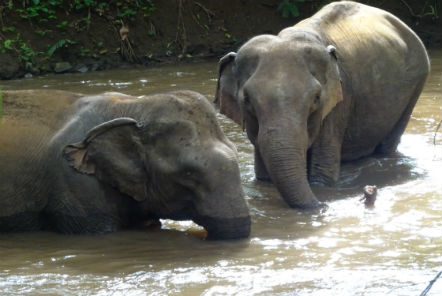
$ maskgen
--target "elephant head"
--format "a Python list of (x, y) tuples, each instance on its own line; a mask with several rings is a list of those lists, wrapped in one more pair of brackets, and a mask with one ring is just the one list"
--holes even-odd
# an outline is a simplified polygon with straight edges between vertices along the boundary
[[(250, 218), (241, 183), (235, 148), (223, 135), (216, 121), (214, 109), (208, 103), (204, 103), (199, 95), (199, 107), (191, 104), (193, 111), (184, 109), (179, 112), (201, 117), (198, 122), (190, 118), (179, 115), (175, 111), (186, 105), (174, 100), (169, 101), (165, 99), (155, 111), (146, 116), (134, 115), (137, 119), (127, 117), (115, 118), (91, 128), (82, 141), (65, 146), (63, 154), (69, 165), (78, 172), (90, 175), (100, 182), (113, 187), (120, 191), (124, 197), (134, 199), (147, 217), (181, 220), (191, 219), (205, 228), (209, 238), (220, 239), (244, 238), (250, 235)], [(147, 103), (147, 99), (140, 98), (124, 105), (131, 105), (141, 112), (154, 109), (151, 105), (141, 105), (140, 101)], [(164, 108), (169, 109), (169, 116), (164, 116)]]
[(249, 138), (255, 147), (255, 172), (257, 178), (271, 180), (275, 185), (286, 202), (292, 207), (308, 208), (320, 205), (310, 187), (308, 180), (308, 151), (318, 136), (323, 122), (333, 109), (342, 99), (342, 91), (335, 47), (324, 42), (315, 34), (290, 28), (283, 30), (278, 36), (263, 35), (252, 38), (239, 49), (237, 53), (229, 53), (220, 60), (218, 85), (215, 102), (220, 107), (220, 111), (245, 127)]

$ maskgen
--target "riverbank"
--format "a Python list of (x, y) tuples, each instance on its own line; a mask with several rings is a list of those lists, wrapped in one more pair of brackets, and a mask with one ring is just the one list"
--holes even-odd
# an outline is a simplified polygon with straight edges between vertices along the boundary
[[(307, 0), (303, 2), (274, 0), (257, 1), (247, 0), (207, 0), (203, 1), (181, 0), (156, 1), (152, 0), (122, 1), (112, 1), (76, 0), (70, 1), (54, 0), (13, 1), (2, 0), (0, 6), (0, 79), (8, 79), (34, 76), (47, 73), (86, 72), (122, 67), (145, 66), (161, 63), (189, 62), (217, 58), (228, 52), (236, 49), (244, 42), (255, 35), (267, 33), (274, 34), (306, 17), (310, 16), (328, 1), (316, 0)], [(361, 1), (390, 11), (412, 27), (428, 47), (437, 47), (441, 45), (440, 21), (440, 0), (433, 0), (422, 3), (416, 0), (398, 1), (372, 0), (374, 1)], [(285, 14), (292, 17), (284, 18)]]

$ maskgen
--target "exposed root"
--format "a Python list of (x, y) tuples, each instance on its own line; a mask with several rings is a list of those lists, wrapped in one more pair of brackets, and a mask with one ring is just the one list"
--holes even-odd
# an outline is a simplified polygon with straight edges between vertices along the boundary
[(195, 5), (197, 5), (199, 7), (206, 13), (209, 23), (211, 23), (212, 19), (215, 15), (215, 13), (203, 6), (201, 3), (194, 1)]
[(184, 54), (187, 50), (187, 35), (185, 26), (184, 21), (183, 12), (184, 14), (184, 1), (186, 0), (177, 0), (178, 13), (177, 30), (175, 39), (175, 43), (181, 48), (181, 53)]
[(192, 13), (192, 17), (196, 24), (197, 24), (202, 28), (208, 31), (209, 29), (208, 25), (209, 25), (212, 23), (212, 19), (215, 15), (215, 13), (210, 10), (202, 5), (201, 3), (194, 1), (194, 4), (204, 11), (207, 17), (208, 23), (208, 24), (201, 24), (199, 16), (198, 14), (198, 18), (195, 14)]
[(129, 32), (129, 28), (124, 24), (122, 20), (121, 19), (122, 26), (119, 31), (120, 36), (121, 40), (120, 47), (120, 52), (123, 58), (128, 61), (133, 63), (134, 62), (138, 62), (138, 59), (133, 49), (130, 41), (128, 36)]

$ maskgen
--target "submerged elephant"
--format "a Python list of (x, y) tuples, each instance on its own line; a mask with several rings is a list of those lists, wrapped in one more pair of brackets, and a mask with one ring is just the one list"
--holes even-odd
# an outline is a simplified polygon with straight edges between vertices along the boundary
[(310, 188), (310, 183), (330, 185), (338, 180), (341, 161), (350, 161), (376, 153), (389, 153), (395, 151), (429, 72), (429, 60), (424, 46), (415, 33), (396, 17), (385, 11), (354, 2), (342, 1), (327, 5), (314, 15), (292, 27), (284, 29), (277, 35), (261, 35), (253, 38), (240, 47), (237, 53), (229, 53), (220, 60), (218, 84), (215, 101), (221, 112), (245, 127), (249, 138), (255, 147), (255, 172), (257, 179), (273, 181), (283, 198), (290, 206), (303, 208), (314, 207), (320, 204)]
[(241, 184), (235, 147), (226, 139), (217, 122), (214, 109), (204, 96), (190, 91), (180, 91), (148, 96), (134, 97), (118, 93), (107, 93), (91, 96), (52, 90), (32, 90), (28, 91), (3, 91), (4, 114), (0, 127), (0, 232), (42, 230), (52, 230), (64, 233), (102, 233), (138, 225), (144, 221), (164, 218), (180, 220), (191, 219), (205, 228), (209, 238), (228, 239), (248, 237), (250, 232), (250, 217)]

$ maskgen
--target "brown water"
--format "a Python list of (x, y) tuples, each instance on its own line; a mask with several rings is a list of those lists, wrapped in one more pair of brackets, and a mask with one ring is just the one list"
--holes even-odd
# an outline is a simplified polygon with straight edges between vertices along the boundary
[[(400, 153), (381, 159), (371, 158), (344, 167), (338, 188), (314, 188), (317, 195), (328, 203), (328, 208), (316, 213), (304, 213), (288, 208), (271, 185), (255, 181), (253, 169), (253, 148), (240, 128), (220, 114), (219, 119), (226, 134), (238, 146), (243, 183), (252, 214), (252, 234), (249, 240), (220, 242), (204, 241), (198, 235), (199, 228), (191, 222), (164, 221), (163, 230), (128, 231), (96, 236), (70, 236), (47, 233), (0, 235), (0, 295), (419, 295), (442, 268), (442, 136), (440, 131), (433, 146), (434, 131), (441, 118), (441, 68), (442, 50), (432, 51), (432, 72), (399, 147)], [(212, 99), (216, 85), (216, 62), (187, 65), (167, 66), (148, 69), (118, 70), (94, 73), (43, 76), (30, 79), (2, 82), (2, 89), (54, 88), (89, 93), (116, 91), (137, 95), (168, 89), (187, 88), (199, 91)], [(378, 184), (378, 198), (374, 209), (365, 209), (359, 198), (365, 184)], [(440, 278), (428, 295), (442, 295), (442, 280)]]

